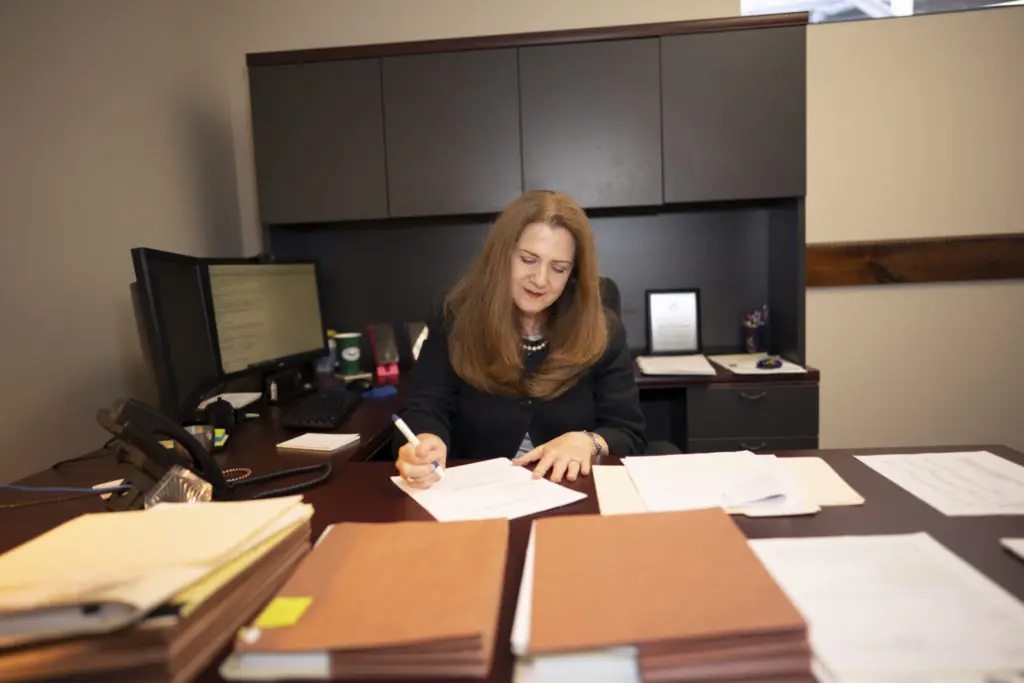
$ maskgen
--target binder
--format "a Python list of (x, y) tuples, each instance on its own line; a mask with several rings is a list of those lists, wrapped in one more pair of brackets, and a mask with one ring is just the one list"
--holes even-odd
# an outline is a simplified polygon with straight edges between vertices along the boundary
[(221, 666), (220, 674), (230, 680), (307, 679), (397, 677), (482, 678), (491, 670), (506, 564), (508, 520), (502, 519), (456, 522), (340, 523), (329, 528), (272, 601), (249, 627), (239, 633), (233, 652)]
[(614, 648), (635, 647), (639, 675), (647, 681), (811, 680), (811, 660), (806, 621), (747, 544), (746, 538), (724, 510), (716, 508), (689, 511), (607, 516), (588, 515), (545, 518), (534, 522), (532, 562), (529, 591), (528, 631), (521, 622), (513, 627), (513, 635), (528, 633), (528, 640), (513, 647), (525, 660), (576, 653), (610, 652)]

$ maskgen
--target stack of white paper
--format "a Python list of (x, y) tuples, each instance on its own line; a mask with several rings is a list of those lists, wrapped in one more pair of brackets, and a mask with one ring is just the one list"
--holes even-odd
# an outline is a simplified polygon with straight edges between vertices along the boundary
[(856, 456), (862, 462), (920, 499), (948, 516), (968, 516), (1024, 514), (1024, 467), (986, 451), (976, 452), (959, 452)]
[[(774, 458), (775, 466), (783, 469), (783, 475), (792, 479), (800, 492), (800, 496), (810, 503), (820, 507), (862, 505), (865, 499), (845, 481), (822, 457), (797, 457), (775, 458), (771, 456), (758, 456)], [(624, 467), (594, 465), (592, 472), (602, 515), (646, 513), (648, 508), (633, 482), (628, 469)], [(763, 505), (752, 509), (753, 514), (771, 512), (770, 508)]]
[(678, 375), (713, 376), (717, 373), (705, 356), (700, 354), (668, 356), (641, 356), (636, 359), (637, 364), (643, 375), (662, 375), (671, 376)]
[(443, 478), (425, 490), (409, 487), (399, 475), (392, 478), (393, 483), (409, 495), (438, 521), (448, 521), (499, 518), (512, 519), (563, 506), (586, 498), (586, 494), (574, 491), (545, 479), (534, 479), (531, 470), (515, 465), (507, 458), (497, 458), (445, 469)]
[(1024, 606), (1014, 597), (925, 533), (905, 535), (762, 539), (750, 541), (751, 547), (808, 620), (818, 681), (842, 683), (906, 683), (928, 681), (981, 683), (991, 680), (1013, 680), (1013, 673), (1024, 669)]
[(717, 507), (750, 516), (777, 516), (817, 513), (820, 509), (801, 488), (797, 479), (789, 470), (780, 465), (774, 455), (757, 455), (749, 451), (632, 457), (623, 458), (623, 463), (646, 508), (651, 511), (684, 510)]

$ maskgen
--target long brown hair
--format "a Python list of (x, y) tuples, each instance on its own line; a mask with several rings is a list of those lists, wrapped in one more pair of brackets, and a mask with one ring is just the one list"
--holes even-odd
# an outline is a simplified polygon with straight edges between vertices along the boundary
[[(493, 226), (478, 258), (445, 299), (445, 311), (449, 321), (449, 352), (454, 371), (466, 382), (484, 392), (509, 396), (556, 397), (572, 386), (604, 353), (608, 340), (607, 323), (600, 293), (597, 255), (590, 223), (582, 208), (568, 196), (550, 191), (531, 191), (523, 194), (506, 207)], [(548, 356), (536, 372), (524, 377), (518, 317), (510, 286), (512, 261), (520, 235), (527, 225), (539, 222), (569, 230), (575, 241), (574, 266), (564, 291), (547, 312), (546, 333)]]

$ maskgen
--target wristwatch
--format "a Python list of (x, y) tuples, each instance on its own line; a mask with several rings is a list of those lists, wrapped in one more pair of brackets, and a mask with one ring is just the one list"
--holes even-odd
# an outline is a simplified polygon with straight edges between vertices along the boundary
[(587, 430), (583, 430), (583, 433), (589, 437), (593, 443), (594, 448), (592, 454), (592, 458), (596, 458), (601, 452), (602, 448), (600, 442), (595, 434)]

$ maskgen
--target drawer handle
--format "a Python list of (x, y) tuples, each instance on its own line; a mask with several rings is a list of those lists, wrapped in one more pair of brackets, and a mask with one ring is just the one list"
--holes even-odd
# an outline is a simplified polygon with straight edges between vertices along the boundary
[(739, 396), (744, 399), (749, 400), (756, 400), (764, 397), (768, 393), (764, 391), (756, 394), (749, 394), (745, 392), (740, 392)]
[(749, 445), (741, 441), (741, 447), (745, 450), (754, 451), (758, 451), (766, 447), (768, 442), (764, 441), (754, 445)]

